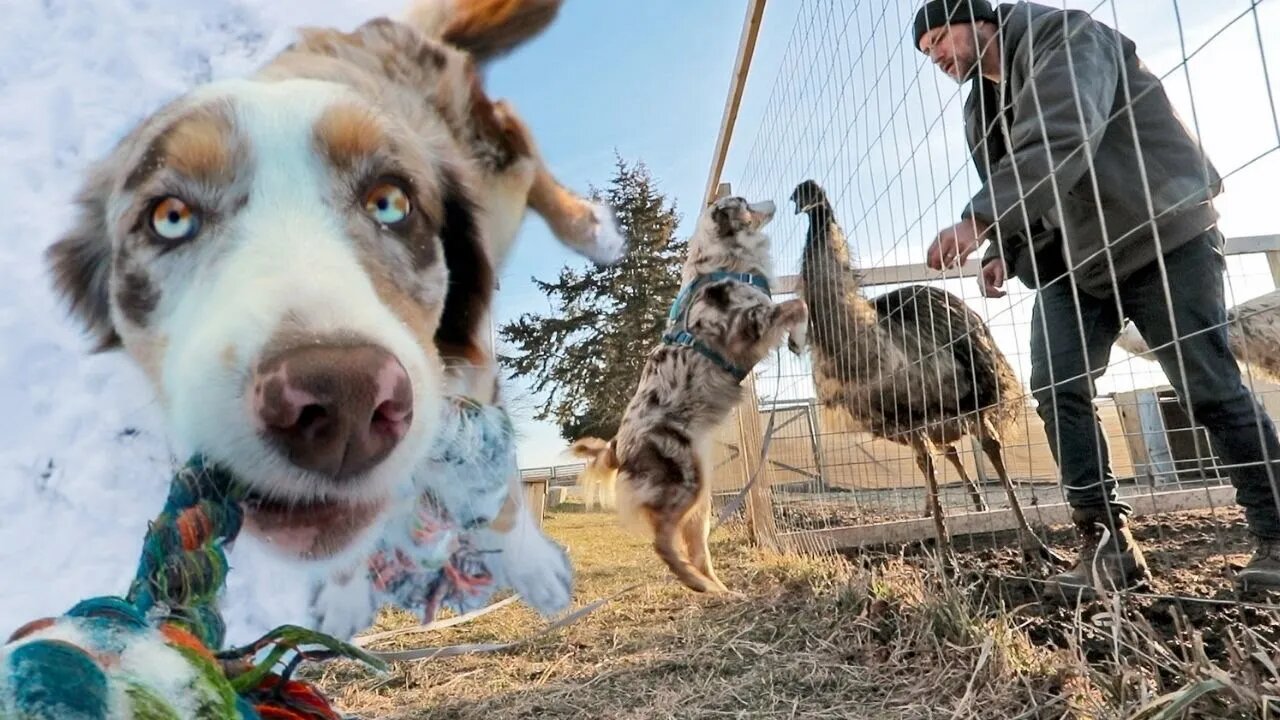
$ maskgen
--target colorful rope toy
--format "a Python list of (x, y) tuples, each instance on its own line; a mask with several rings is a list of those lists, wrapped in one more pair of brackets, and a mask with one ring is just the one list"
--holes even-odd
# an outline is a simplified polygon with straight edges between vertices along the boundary
[[(197, 455), (175, 474), (164, 509), (149, 526), (135, 578), (125, 597), (105, 596), (82, 601), (61, 616), (39, 619), (20, 627), (0, 649), (0, 720), (119, 720), (237, 719), (244, 720), (339, 720), (343, 718), (313, 685), (292, 678), (301, 662), (347, 657), (385, 672), (385, 665), (374, 656), (336, 638), (295, 625), (280, 626), (249, 646), (221, 650), (226, 630), (216, 604), (229, 570), (225, 550), (241, 531), (243, 491), (229, 474)], [(429, 460), (456, 469), (431, 487), (418, 487), (417, 509), (392, 524), (366, 570), (378, 599), (421, 609), (431, 616), (440, 605), (468, 606), (485, 601), (496, 588), (485, 566), (470, 555), (461, 536), (491, 520), (503, 504), (514, 452), (510, 423), (502, 409), (461, 400), (452, 404), (450, 418)], [(464, 477), (469, 490), (459, 488), (457, 478)]]

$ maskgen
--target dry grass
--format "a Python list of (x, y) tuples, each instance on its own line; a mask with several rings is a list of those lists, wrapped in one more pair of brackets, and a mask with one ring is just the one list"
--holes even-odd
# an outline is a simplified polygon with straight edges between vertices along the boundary
[[(671, 581), (644, 541), (623, 533), (609, 516), (563, 512), (547, 518), (548, 531), (567, 546), (577, 569), (576, 603), (580, 606), (637, 582), (647, 583), (575, 625), (507, 653), (395, 664), (389, 677), (377, 678), (350, 664), (326, 667), (321, 684), (344, 709), (365, 718), (714, 718), (718, 717), (1010, 719), (1021, 718), (1138, 718), (1154, 720), (1188, 717), (1280, 717), (1265, 695), (1280, 688), (1280, 652), (1246, 628), (1226, 646), (1236, 649), (1231, 657), (1210, 659), (1197, 645), (1192, 627), (1172, 643), (1118, 603), (1075, 615), (1050, 644), (1016, 611), (989, 599), (994, 594), (940, 579), (924, 558), (880, 558), (855, 565), (841, 558), (779, 557), (750, 547), (740, 529), (725, 527), (712, 536), (721, 577), (748, 598), (731, 600), (694, 596)], [(516, 604), (463, 626), (425, 635), (399, 637), (377, 648), (518, 640), (546, 623)], [(413, 624), (406, 615), (386, 614), (378, 630)]]

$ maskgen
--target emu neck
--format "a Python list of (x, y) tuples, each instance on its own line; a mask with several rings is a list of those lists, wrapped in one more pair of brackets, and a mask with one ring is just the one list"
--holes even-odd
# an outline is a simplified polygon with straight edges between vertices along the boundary
[(830, 212), (821, 208), (808, 211), (811, 225), (803, 255), (801, 273), (805, 298), (812, 316), (831, 320), (811, 323), (811, 339), (815, 346), (825, 351), (827, 355), (836, 357), (844, 355), (855, 341), (855, 336), (876, 331), (878, 315), (871, 303), (860, 294), (859, 275), (851, 264), (848, 248), (840, 230), (831, 220)]
[(860, 288), (859, 278), (851, 262), (847, 245), (840, 230), (831, 220), (832, 216), (828, 208), (820, 207), (808, 211), (810, 230), (802, 258), (803, 274), (807, 292), (815, 292), (822, 296), (827, 296), (838, 302), (850, 296), (856, 296)]

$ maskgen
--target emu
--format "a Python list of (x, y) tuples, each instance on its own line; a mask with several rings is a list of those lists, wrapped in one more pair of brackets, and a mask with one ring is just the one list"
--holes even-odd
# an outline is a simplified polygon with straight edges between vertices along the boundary
[(851, 265), (847, 243), (823, 188), (811, 179), (798, 184), (790, 197), (798, 213), (808, 214), (809, 226), (803, 253), (799, 293), (811, 310), (809, 336), (814, 379), (819, 399), (826, 407), (844, 409), (862, 429), (878, 437), (911, 447), (926, 482), (928, 514), (933, 517), (940, 550), (947, 557), (949, 546), (935, 472), (935, 448), (941, 448), (969, 487), (976, 510), (987, 509), (981, 493), (965, 471), (954, 444), (963, 437), (976, 436), (1000, 479), (1017, 522), (1020, 545), (1025, 555), (1058, 564), (1065, 562), (1037, 537), (1026, 521), (1003, 461), (1001, 436), (1013, 419), (1021, 388), (1008, 359), (999, 351), (984, 321), (957, 296), (932, 286), (912, 285), (867, 300), (860, 293), (860, 275)]

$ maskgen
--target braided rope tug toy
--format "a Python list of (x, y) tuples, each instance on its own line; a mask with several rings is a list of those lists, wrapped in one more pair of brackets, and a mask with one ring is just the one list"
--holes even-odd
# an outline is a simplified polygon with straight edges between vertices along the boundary
[[(294, 625), (281, 626), (247, 646), (221, 650), (227, 631), (216, 604), (229, 570), (225, 550), (239, 536), (246, 490), (227, 472), (197, 455), (175, 474), (163, 511), (149, 525), (135, 577), (125, 597), (103, 596), (82, 601), (61, 616), (38, 619), (19, 628), (0, 649), (0, 720), (38, 720), (58, 718), (163, 720), (221, 718), (248, 720), (342, 720), (341, 716), (313, 685), (292, 678), (300, 664), (345, 657), (385, 673), (386, 665), (375, 656), (337, 638)], [(450, 481), (419, 489), (415, 509), (390, 523), (365, 569), (376, 600), (421, 610), (428, 620), (443, 605), (460, 611), (482, 604), (498, 589), (493, 576), (466, 541), (467, 531), (487, 524), (506, 500), (509, 472), (515, 467), (513, 430), (504, 410), (461, 399), (447, 404), (446, 421), (429, 459)]]

